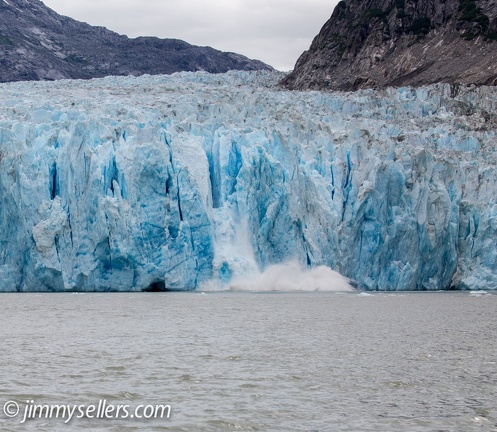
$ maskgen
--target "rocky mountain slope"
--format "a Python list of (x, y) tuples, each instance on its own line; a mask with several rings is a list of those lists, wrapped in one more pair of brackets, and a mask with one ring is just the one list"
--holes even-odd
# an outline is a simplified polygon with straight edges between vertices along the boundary
[(453, 83), (472, 83), (480, 85), (497, 85), (497, 4), (494, 0), (346, 0), (338, 3), (332, 15), (310, 47), (298, 60), (294, 72), (283, 81), (283, 85), (292, 89), (337, 89), (346, 90), (411, 85), (416, 86), (438, 82)]
[(0, 82), (31, 80), (53, 80), (65, 78), (84, 79), (114, 75), (166, 74), (182, 71), (192, 71), (203, 70), (214, 73), (224, 72), (230, 70), (271, 70), (270, 66), (234, 53), (224, 53), (209, 47), (193, 46), (180, 40), (143, 37), (132, 39), (100, 27), (94, 27), (60, 15), (47, 7), (40, 0), (0, 0)]

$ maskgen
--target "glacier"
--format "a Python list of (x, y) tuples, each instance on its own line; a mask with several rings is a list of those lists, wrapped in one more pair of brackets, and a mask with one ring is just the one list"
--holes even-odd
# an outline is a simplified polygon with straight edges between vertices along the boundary
[(166, 76), (110, 77), (88, 81), (31, 82), (0, 84), (0, 291), (108, 291), (193, 290), (213, 281), (221, 285), (289, 261), (307, 268), (329, 267), (350, 279), (357, 287), (367, 290), (395, 290), (496, 289), (497, 281), (496, 126), (497, 88), (440, 84), (424, 87), (325, 93), (284, 91), (277, 85), (283, 74), (276, 72), (231, 72), (217, 76), (199, 72)]

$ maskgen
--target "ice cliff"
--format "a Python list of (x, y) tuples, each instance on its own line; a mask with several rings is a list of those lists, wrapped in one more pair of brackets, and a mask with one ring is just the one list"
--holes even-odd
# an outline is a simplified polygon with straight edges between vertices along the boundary
[(226, 283), (235, 277), (263, 270), (272, 265), (295, 259), (308, 268), (324, 265), (343, 274), (365, 289), (376, 290), (496, 289), (497, 281), (496, 123), (497, 90), (489, 87), (462, 88), (446, 85), (349, 93), (287, 92), (277, 88), (282, 74), (267, 72), (232, 72), (222, 75), (183, 73), (170, 76), (112, 77), (97, 80), (1, 84), (0, 89), (0, 285), (1, 291), (195, 289), (211, 279)]

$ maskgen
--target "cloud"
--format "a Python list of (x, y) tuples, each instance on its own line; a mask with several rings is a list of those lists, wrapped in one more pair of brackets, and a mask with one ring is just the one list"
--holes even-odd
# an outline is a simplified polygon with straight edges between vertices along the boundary
[(178, 38), (196, 45), (208, 45), (224, 51), (231, 51), (262, 60), (281, 70), (291, 69), (302, 52), (308, 48), (313, 38), (331, 15), (336, 1), (320, 0), (221, 0), (150, 0), (146, 2), (135, 0), (79, 0), (75, 3), (64, 0), (44, 0), (45, 4), (59, 13), (93, 25), (101, 25), (119, 33), (132, 37), (143, 36), (155, 36), (163, 38)]

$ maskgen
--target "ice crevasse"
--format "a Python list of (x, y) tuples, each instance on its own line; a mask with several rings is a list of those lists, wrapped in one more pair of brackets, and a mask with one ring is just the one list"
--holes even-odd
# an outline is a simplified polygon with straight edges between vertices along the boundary
[(328, 266), (354, 281), (362, 289), (377, 290), (497, 289), (497, 238), (496, 165), (497, 89), (462, 87), (440, 84), (427, 87), (328, 93), (283, 91), (276, 85), (283, 75), (272, 72), (232, 72), (221, 75), (182, 73), (170, 76), (112, 77), (97, 80), (1, 84), (0, 95), (0, 291), (90, 291), (193, 290), (212, 280), (227, 284), (236, 277), (265, 270), (268, 266), (296, 259), (304, 267)]

